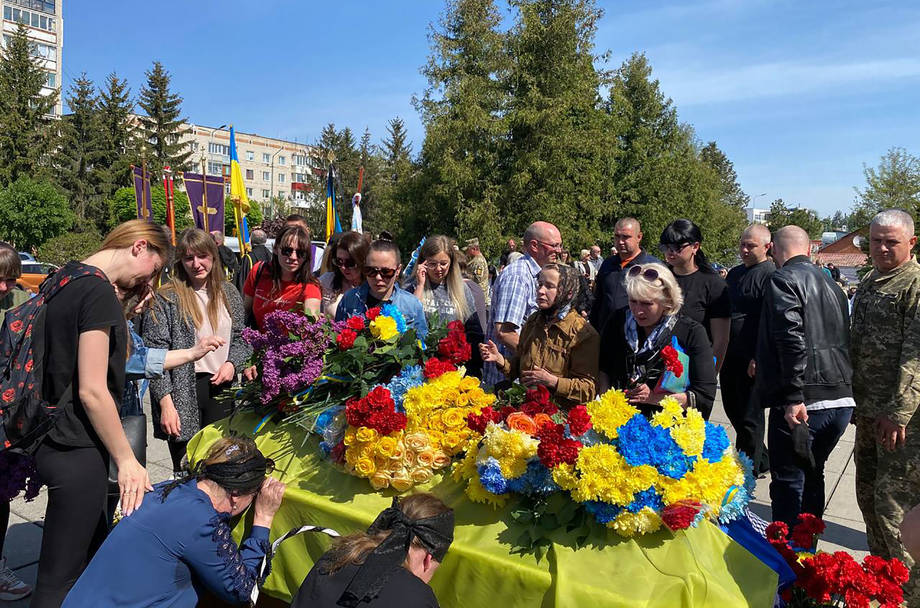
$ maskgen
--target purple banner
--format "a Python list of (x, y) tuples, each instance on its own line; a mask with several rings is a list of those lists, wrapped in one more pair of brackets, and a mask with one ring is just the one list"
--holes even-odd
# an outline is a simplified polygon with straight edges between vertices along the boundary
[(195, 226), (208, 232), (218, 231), (223, 233), (225, 225), (224, 208), (224, 199), (225, 191), (224, 178), (220, 176), (204, 176), (200, 174), (185, 172), (183, 176), (184, 185), (190, 201)]
[(153, 214), (151, 196), (150, 173), (142, 167), (132, 166), (134, 186), (136, 198), (136, 204), (137, 218), (151, 222), (155, 221)]

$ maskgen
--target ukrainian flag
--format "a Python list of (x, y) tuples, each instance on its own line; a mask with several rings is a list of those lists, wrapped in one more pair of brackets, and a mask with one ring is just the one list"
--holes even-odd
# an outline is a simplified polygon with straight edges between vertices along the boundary
[(247, 217), (250, 207), (246, 193), (236, 147), (234, 126), (230, 125), (230, 148), (231, 182), (230, 196), (233, 206), (238, 238), (239, 238), (241, 255), (251, 250), (250, 238)]
[(330, 163), (327, 175), (326, 221), (325, 241), (328, 243), (333, 234), (342, 232), (342, 228), (335, 207), (335, 171), (334, 166)]

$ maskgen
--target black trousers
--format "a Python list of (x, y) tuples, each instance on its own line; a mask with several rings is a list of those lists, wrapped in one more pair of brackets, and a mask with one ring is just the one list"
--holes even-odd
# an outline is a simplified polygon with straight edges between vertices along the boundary
[[(204, 427), (230, 415), (232, 407), (229, 402), (219, 402), (215, 397), (232, 384), (232, 380), (226, 383), (218, 385), (210, 384), (211, 373), (196, 373), (196, 392), (199, 411), (199, 426)], [(168, 445), (174, 472), (181, 472), (181, 460), (186, 453), (187, 441), (169, 441)]]
[(44, 523), (36, 586), (31, 602), (33, 608), (58, 608), (106, 536), (109, 527), (105, 515), (107, 482), (108, 454), (100, 448), (73, 448), (59, 445), (46, 440), (35, 453), (38, 472), (48, 487), (48, 501)]
[(9, 523), (10, 513), (10, 509), (9, 502), (5, 500), (0, 500), (0, 558), (2, 555), (4, 545), (5, 537)]
[(725, 362), (719, 376), (723, 407), (736, 433), (736, 447), (739, 452), (744, 452), (753, 462), (755, 475), (769, 470), (769, 461), (767, 449), (764, 443), (765, 427), (765, 413), (753, 393), (754, 379), (750, 378), (747, 372), (747, 364)]
[(770, 492), (773, 521), (785, 521), (791, 529), (796, 523), (799, 513), (809, 513), (821, 518), (823, 514), (825, 505), (824, 465), (849, 423), (854, 408), (838, 408), (808, 412), (809, 448), (814, 458), (816, 468), (812, 470), (804, 469), (795, 455), (791, 429), (784, 417), (784, 408), (778, 407), (770, 410), (768, 438), (770, 450), (770, 465), (771, 475)]

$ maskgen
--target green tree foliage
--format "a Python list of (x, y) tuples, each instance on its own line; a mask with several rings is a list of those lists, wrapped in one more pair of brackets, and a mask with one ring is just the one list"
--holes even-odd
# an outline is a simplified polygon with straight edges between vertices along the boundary
[(48, 180), (35, 181), (27, 177), (21, 177), (0, 191), (0, 238), (12, 244), (18, 249), (28, 251), (57, 236), (70, 229), (74, 222), (74, 216), (68, 204), (67, 197)]
[[(125, 187), (117, 190), (109, 203), (112, 226), (137, 218), (137, 206), (134, 187)], [(174, 193), (175, 219), (177, 232), (194, 225), (188, 196), (186, 193), (177, 189)], [(165, 191), (162, 185), (158, 185), (151, 188), (151, 203), (155, 222), (162, 225), (166, 225), (166, 202)]]
[(100, 247), (103, 240), (98, 231), (92, 230), (82, 232), (67, 232), (44, 242), (38, 249), (37, 258), (42, 261), (52, 263), (60, 266), (72, 260), (82, 260), (97, 251)]
[(820, 239), (825, 223), (814, 210), (797, 207), (790, 207), (781, 199), (777, 199), (771, 204), (769, 219), (767, 225), (771, 232), (788, 225), (798, 226), (806, 231), (812, 239)]
[[(228, 198), (225, 202), (225, 226), (224, 230), (226, 235), (236, 235), (236, 229), (235, 218), (232, 204)], [(263, 220), (263, 215), (259, 204), (254, 201), (250, 201), (250, 207), (249, 211), (246, 215), (250, 229), (259, 226)]]
[(431, 54), (422, 71), (429, 84), (421, 98), (413, 99), (426, 130), (425, 139), (420, 152), (418, 176), (413, 186), (392, 187), (392, 173), (389, 196), (400, 200), (387, 200), (406, 220), (401, 240), (405, 246), (414, 246), (423, 232), (455, 234), (463, 238), (478, 237), (487, 253), (496, 253), (499, 247), (500, 229), (498, 202), (502, 184), (499, 170), (507, 129), (504, 117), (509, 97), (506, 88), (511, 59), (505, 48), (506, 36), (500, 29), (502, 18), (494, 0), (448, 0), (444, 13), (429, 35)]
[(920, 219), (920, 158), (912, 155), (903, 148), (893, 147), (882, 156), (877, 167), (868, 167), (864, 165), (864, 175), (867, 183), (863, 189), (855, 188), (857, 196), (853, 212), (853, 229), (868, 225), (874, 215), (880, 211), (889, 208), (901, 208), (911, 213), (915, 219)]
[(133, 132), (131, 117), (134, 107), (127, 81), (119, 78), (114, 72), (106, 76), (105, 87), (98, 94), (97, 107), (99, 127), (101, 134), (98, 165), (97, 169), (100, 174), (100, 189), (103, 196), (107, 199), (111, 198), (117, 189), (131, 184), (131, 164), (137, 162), (139, 155)]
[(743, 209), (749, 205), (750, 198), (742, 189), (737, 180), (737, 176), (733, 164), (724, 153), (720, 150), (715, 142), (711, 140), (700, 152), (700, 159), (715, 171), (719, 178), (721, 198), (722, 203), (728, 206)]
[(55, 165), (59, 185), (68, 192), (71, 206), (80, 225), (97, 229), (106, 227), (108, 211), (103, 192), (100, 168), (101, 162), (102, 135), (94, 86), (84, 73), (73, 84), (65, 100), (71, 112), (61, 119), (61, 144), (55, 153)]
[(383, 177), (381, 173), (384, 163), (378, 151), (378, 147), (373, 144), (370, 130), (366, 128), (359, 142), (358, 150), (360, 161), (360, 165), (364, 170), (361, 192), (362, 196), (361, 206), (363, 227), (365, 231), (375, 233), (390, 223), (390, 213), (384, 208), (379, 208), (380, 192)]
[(188, 160), (192, 153), (187, 144), (181, 141), (181, 128), (186, 119), (181, 116), (182, 97), (170, 91), (171, 77), (159, 61), (153, 63), (153, 69), (146, 72), (147, 82), (141, 90), (138, 104), (147, 115), (139, 117), (146, 148), (145, 153), (153, 180), (159, 181), (162, 177), (162, 167), (168, 165), (176, 172), (188, 169)]
[(513, 0), (509, 3), (518, 13), (518, 19), (510, 34), (508, 44), (513, 60), (507, 80), (510, 97), (506, 116), (509, 142), (505, 163), (504, 192), (499, 206), (506, 230), (519, 233), (532, 221), (539, 219), (552, 222), (560, 228), (564, 241), (571, 243), (600, 236), (600, 222), (609, 184), (608, 163), (613, 134), (606, 116), (600, 112), (599, 86), (606, 85), (607, 74), (595, 70), (594, 38), (601, 13), (592, 0)]
[(392, 207), (399, 214), (408, 216), (396, 230), (392, 227), (380, 226), (394, 233), (398, 243), (407, 250), (417, 245), (416, 235), (405, 228), (413, 225), (412, 221), (415, 216), (412, 210), (412, 197), (409, 193), (410, 180), (415, 170), (411, 159), (412, 149), (403, 119), (396, 117), (387, 122), (387, 135), (379, 146), (381, 171), (379, 186), (383, 197), (391, 202), (388, 208)]
[(54, 120), (50, 118), (58, 98), (58, 91), (48, 95), (42, 95), (41, 91), (47, 80), (47, 74), (42, 67), (43, 60), (33, 54), (34, 43), (29, 40), (25, 26), (20, 23), (17, 30), (10, 38), (9, 42), (0, 52), (0, 185), (7, 185), (24, 176), (36, 178), (48, 173), (49, 155), (56, 145), (57, 133)]

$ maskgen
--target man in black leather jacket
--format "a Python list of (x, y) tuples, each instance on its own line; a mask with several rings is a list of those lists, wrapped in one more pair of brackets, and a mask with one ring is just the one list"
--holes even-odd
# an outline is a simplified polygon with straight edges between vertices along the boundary
[(810, 240), (807, 233), (797, 226), (786, 226), (774, 234), (773, 249), (777, 269), (767, 286), (757, 345), (755, 390), (763, 407), (770, 408), (768, 439), (772, 480), (770, 486), (773, 519), (795, 525), (799, 513), (806, 512), (822, 517), (824, 508), (824, 464), (849, 423), (855, 403), (852, 397), (851, 378), (852, 372), (848, 351), (849, 334), (848, 303), (842, 291), (823, 270), (812, 264), (809, 258)]

